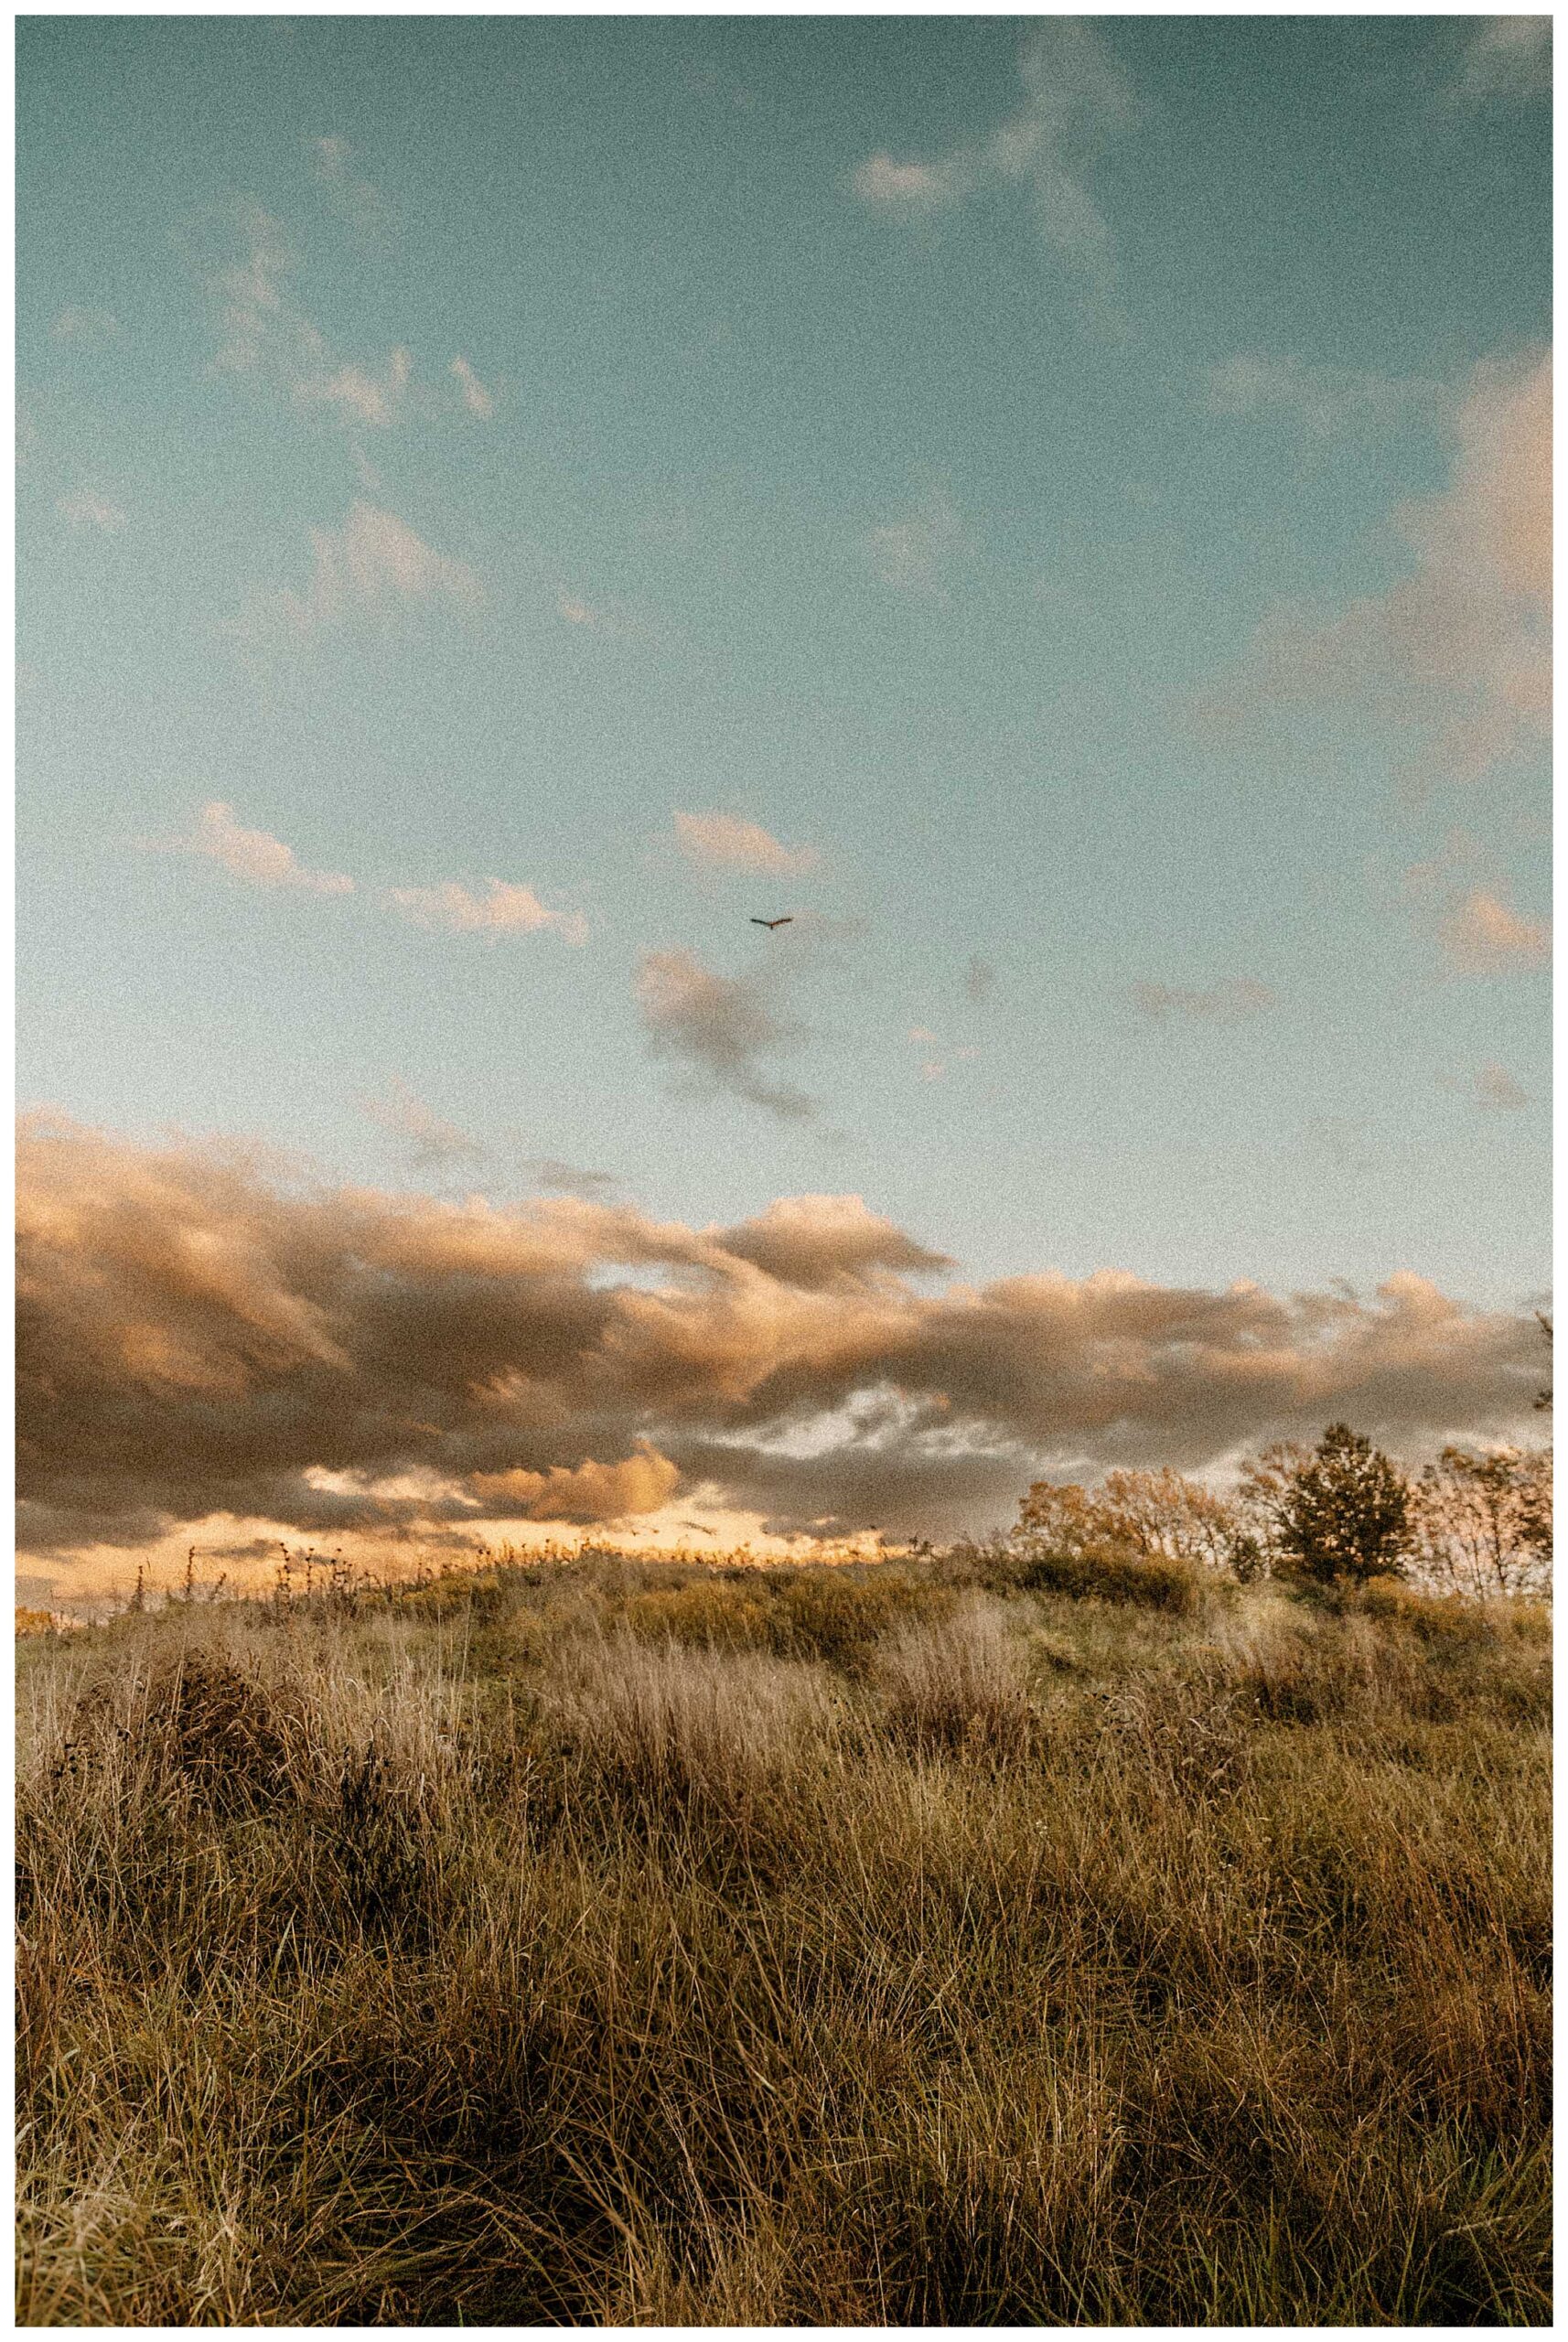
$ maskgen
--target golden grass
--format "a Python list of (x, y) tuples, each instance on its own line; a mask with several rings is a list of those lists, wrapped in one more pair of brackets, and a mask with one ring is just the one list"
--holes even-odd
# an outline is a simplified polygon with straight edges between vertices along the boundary
[(871, 1567), (723, 1571), (607, 1560), (505, 1567), (415, 1593), (173, 1607), (19, 1647), (20, 2317), (38, 2324), (1543, 2323), (1548, 2317), (1549, 1642), (1539, 1613), (1422, 1607), (1384, 1590), (1340, 1606), (1207, 1582), (1169, 1609), (1027, 1589), (1001, 1554)]

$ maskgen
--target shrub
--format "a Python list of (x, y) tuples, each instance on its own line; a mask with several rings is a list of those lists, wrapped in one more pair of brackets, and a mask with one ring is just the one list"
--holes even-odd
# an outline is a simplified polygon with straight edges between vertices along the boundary
[(1197, 1574), (1189, 1564), (1178, 1562), (1136, 1560), (1116, 1552), (1065, 1554), (1024, 1547), (1016, 1579), (1023, 1588), (1081, 1598), (1093, 1598), (1179, 1615), (1189, 1615), (1197, 1609), (1202, 1586)]
[(653, 1587), (630, 1595), (622, 1614), (627, 1628), (641, 1639), (655, 1642), (669, 1640), (687, 1648), (725, 1650), (772, 1649), (775, 1640), (768, 1606), (746, 1590), (721, 1581), (701, 1579), (671, 1588)]

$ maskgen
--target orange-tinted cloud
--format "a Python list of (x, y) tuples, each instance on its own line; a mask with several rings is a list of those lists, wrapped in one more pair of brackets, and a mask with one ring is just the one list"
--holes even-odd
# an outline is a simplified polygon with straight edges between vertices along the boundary
[(243, 615), (228, 624), (227, 631), (243, 639), (262, 639), (278, 634), (303, 636), (349, 622), (387, 621), (410, 607), (442, 603), (471, 607), (483, 600), (482, 585), (470, 566), (435, 549), (397, 516), (356, 498), (339, 529), (311, 528), (313, 564), (310, 578), (301, 592), (290, 587), (252, 596)]
[(1356, 701), (1408, 733), (1415, 743), (1408, 769), (1419, 779), (1472, 780), (1503, 762), (1543, 747), (1548, 736), (1551, 684), (1552, 359), (1546, 355), (1480, 365), (1450, 409), (1451, 477), (1443, 491), (1399, 506), (1391, 523), (1407, 553), (1407, 574), (1386, 592), (1359, 597), (1333, 618), (1283, 607), (1269, 618), (1241, 668), (1204, 701), (1199, 716), (1220, 731), (1290, 705)]
[(202, 806), (194, 833), (188, 837), (152, 842), (157, 850), (189, 853), (216, 863), (234, 876), (258, 886), (295, 889), (335, 897), (353, 892), (354, 881), (345, 875), (313, 870), (300, 863), (290, 846), (264, 831), (247, 829), (239, 822), (231, 803), (212, 800)]
[(921, 1293), (908, 1280), (948, 1265), (854, 1198), (795, 1197), (726, 1231), (657, 1222), (634, 1208), (560, 1196), (508, 1206), (286, 1185), (261, 1158), (185, 1146), (147, 1149), (70, 1123), (25, 1125), (18, 1157), (18, 1483), (25, 1552), (134, 1546), (205, 1519), (286, 1523), (298, 1534), (450, 1535), (494, 1522), (644, 1517), (671, 1496), (765, 1515), (779, 1525), (951, 1531), (1010, 1518), (1018, 1490), (1042, 1470), (1162, 1461), (1199, 1469), (1249, 1444), (1344, 1417), (1404, 1448), (1519, 1427), (1541, 1377), (1533, 1318), (1464, 1307), (1412, 1273), (1392, 1277), (1373, 1298), (1170, 1288), (1110, 1271), (1079, 1280), (1047, 1273)]
[(499, 936), (554, 929), (571, 945), (581, 946), (586, 940), (586, 924), (581, 915), (550, 909), (529, 886), (490, 878), (483, 897), (451, 880), (435, 886), (395, 887), (388, 890), (387, 902), (413, 923), (435, 930), (481, 935), (493, 941)]
[(702, 815), (678, 811), (673, 815), (677, 842), (684, 856), (703, 868), (732, 870), (748, 875), (784, 876), (804, 874), (819, 866), (820, 855), (813, 846), (789, 848), (756, 822), (717, 810)]
[(1551, 931), (1546, 921), (1517, 913), (1496, 893), (1479, 886), (1469, 891), (1440, 921), (1438, 938), (1450, 966), (1460, 973), (1490, 975), (1521, 972), (1546, 964), (1551, 957)]

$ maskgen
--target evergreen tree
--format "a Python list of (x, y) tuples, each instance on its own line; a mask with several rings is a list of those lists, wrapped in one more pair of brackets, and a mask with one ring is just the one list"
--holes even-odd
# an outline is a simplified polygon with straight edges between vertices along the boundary
[(1326, 1428), (1316, 1449), (1280, 1478), (1274, 1523), (1282, 1558), (1304, 1574), (1320, 1583), (1400, 1573), (1412, 1541), (1410, 1488), (1395, 1464), (1369, 1440), (1341, 1423)]

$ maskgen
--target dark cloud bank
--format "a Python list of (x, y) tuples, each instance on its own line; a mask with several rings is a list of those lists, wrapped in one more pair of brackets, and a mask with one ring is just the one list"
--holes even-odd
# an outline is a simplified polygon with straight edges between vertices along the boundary
[(789, 1198), (737, 1228), (700, 1231), (606, 1201), (561, 1195), (503, 1208), (365, 1192), (285, 1189), (261, 1155), (138, 1146), (66, 1123), (27, 1125), (19, 1150), (19, 1543), (26, 1553), (144, 1542), (216, 1513), (284, 1523), (303, 1533), (455, 1534), (466, 1520), (620, 1520), (707, 1492), (784, 1529), (869, 1527), (944, 1535), (1011, 1519), (1019, 1490), (1040, 1470), (1165, 1461), (1200, 1470), (1254, 1441), (1312, 1431), (1337, 1414), (1405, 1449), (1526, 1424), (1543, 1367), (1533, 1317), (1466, 1309), (1412, 1274), (1392, 1278), (1369, 1303), (1332, 1292), (1278, 1297), (1247, 1284), (1221, 1292), (1165, 1288), (1110, 1272), (1078, 1282), (1047, 1273), (972, 1287), (943, 1282), (952, 1267), (851, 1197)]

